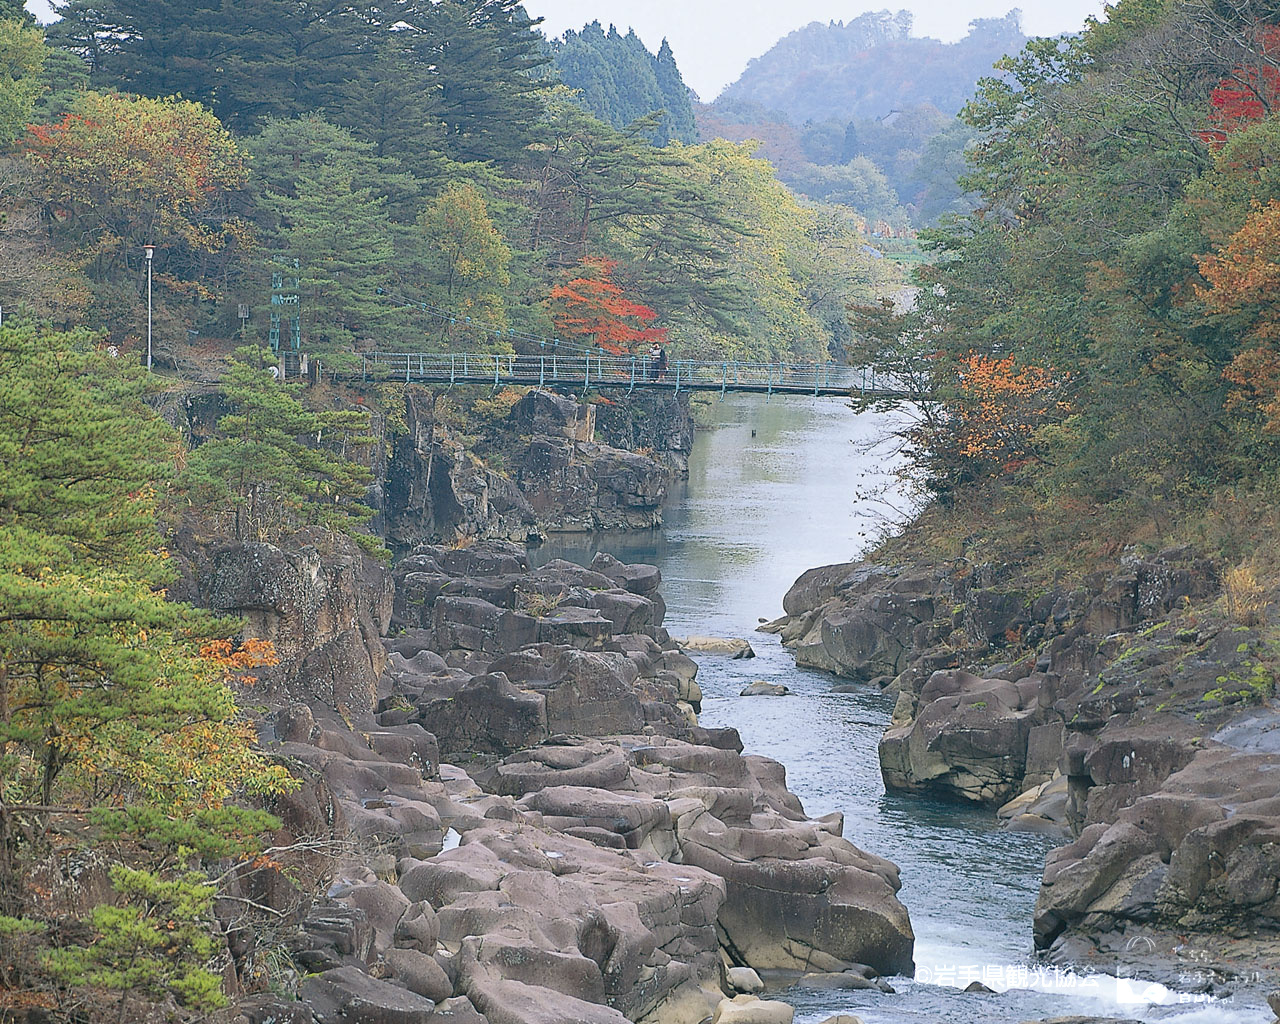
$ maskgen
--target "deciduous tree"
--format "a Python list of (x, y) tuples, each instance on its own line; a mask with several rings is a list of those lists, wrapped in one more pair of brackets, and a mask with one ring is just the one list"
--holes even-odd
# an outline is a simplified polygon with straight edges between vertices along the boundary
[[(79, 97), (72, 111), (56, 124), (33, 126), (26, 146), (40, 172), (39, 189), (50, 215), (50, 230), (56, 241), (83, 264), (101, 311), (112, 310), (108, 323), (114, 338), (141, 331), (146, 308), (137, 301), (145, 284), (143, 245), (155, 244), (156, 304), (176, 307), (219, 297), (212, 286), (224, 283), (232, 267), (254, 250), (254, 238), (247, 221), (237, 214), (233, 200), (246, 181), (245, 155), (209, 110), (189, 101), (136, 98), (88, 92)], [(112, 290), (122, 285), (132, 288), (132, 303), (121, 308)]]
[(1280, 200), (1271, 199), (1265, 206), (1256, 206), (1243, 225), (1218, 252), (1202, 257), (1199, 268), (1208, 285), (1197, 292), (1212, 312), (1229, 316), (1234, 327), (1242, 334), (1245, 342), (1223, 374), (1234, 387), (1231, 403), (1236, 408), (1256, 406), (1267, 432), (1280, 433), (1280, 313), (1275, 300), (1280, 291)]
[(667, 329), (651, 326), (659, 316), (654, 310), (626, 297), (621, 287), (612, 280), (616, 262), (601, 258), (583, 259), (580, 275), (552, 289), (550, 299), (557, 330), (566, 335), (585, 340), (614, 354), (635, 351), (643, 345), (666, 342)]
[(484, 321), (498, 331), (507, 325), (502, 291), (511, 283), (509, 268), (513, 254), (490, 217), (485, 197), (474, 184), (456, 181), (428, 203), (418, 222), (424, 295), (438, 306), (458, 315)]
[(0, 11), (0, 149), (5, 148), (19, 135), (29, 121), (36, 99), (45, 88), (41, 76), (47, 52), (43, 39), (43, 33), (23, 20)]

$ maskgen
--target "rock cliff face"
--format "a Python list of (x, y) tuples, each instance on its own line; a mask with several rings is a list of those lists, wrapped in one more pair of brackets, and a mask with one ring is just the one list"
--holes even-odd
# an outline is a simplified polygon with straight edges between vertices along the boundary
[(799, 579), (785, 599), (786, 617), (771, 625), (804, 663), (897, 691), (894, 719), (879, 745), (882, 773), (889, 788), (998, 805), (1010, 826), (1058, 834), (1070, 842), (1049, 854), (1035, 919), (1036, 944), (1067, 960), (1101, 950), (1124, 955), (1144, 935), (1143, 950), (1202, 945), (1201, 967), (1215, 962), (1227, 973), (1226, 937), (1250, 939), (1255, 951), (1280, 949), (1280, 844), (1280, 801), (1274, 780), (1280, 768), (1280, 718), (1266, 703), (1275, 686), (1268, 626), (1245, 627), (1229, 619), (1220, 607), (1215, 566), (1182, 549), (1127, 562), (1076, 590), (1029, 594), (1008, 583), (994, 567), (839, 565), (812, 570)]
[(502, 422), (493, 425), (482, 447), (492, 456), (486, 464), (438, 422), (431, 392), (406, 390), (404, 424), (389, 441), (381, 485), (374, 496), (381, 514), (380, 526), (391, 547), (402, 551), (422, 542), (438, 542), (463, 537), (523, 541), (551, 532), (650, 528), (661, 523), (661, 510), (672, 475), (685, 472), (692, 439), (692, 420), (684, 403), (629, 396), (607, 405), (584, 405), (550, 391), (533, 390), (521, 399)]
[[(724, 971), (731, 966), (876, 975), (912, 972), (913, 939), (894, 866), (846, 842), (839, 815), (811, 820), (787, 788), (782, 765), (744, 753), (736, 731), (699, 728), (697, 669), (665, 632), (658, 570), (599, 556), (590, 568), (557, 561), (531, 572), (518, 545), (492, 543), (463, 548), (421, 547), (396, 567), (391, 584), (375, 570), (313, 558), (311, 552), (247, 545), (214, 554), (207, 595), (249, 617), (252, 632), (288, 640), (286, 629), (300, 627), (289, 653), (288, 687), (265, 732), (269, 747), (307, 783), (275, 806), (287, 826), (279, 845), (304, 837), (344, 842), (326, 898), (307, 899), (277, 874), (249, 872), (232, 896), (275, 909), (276, 942), (307, 975), (297, 993), (317, 1022), (573, 1022), (698, 1024), (732, 993)], [(365, 661), (344, 686), (302, 671), (335, 637), (349, 633), (366, 643)], [(236, 978), (251, 989), (271, 950), (248, 939), (236, 947)], [(263, 994), (243, 1001), (248, 1020), (288, 1019), (295, 1005)], [(347, 580), (364, 596), (343, 605)]]
[[(328, 395), (337, 406), (369, 409), (376, 442), (366, 456), (376, 477), (366, 499), (377, 513), (371, 528), (396, 552), (405, 552), (420, 544), (495, 539), (524, 543), (552, 532), (584, 532), (657, 527), (671, 482), (686, 474), (694, 428), (687, 395), (603, 392), (592, 405), (549, 390), (532, 389), (502, 415), (469, 413), (460, 424), (455, 406), (445, 411), (440, 389), (392, 386), (376, 396), (353, 392)], [(216, 391), (161, 398), (159, 411), (174, 426), (196, 440), (211, 435), (227, 409)]]
[(281, 664), (263, 671), (264, 684), (284, 694), (319, 698), (331, 706), (357, 713), (370, 710), (376, 701), (378, 681), (386, 666), (386, 653), (380, 639), (390, 627), (395, 587), (389, 573), (366, 556), (353, 541), (315, 527), (300, 531), (280, 545), (236, 541), (201, 545), (185, 534), (176, 539), (180, 564), (186, 564), (186, 574), (171, 595), (245, 621), (245, 635), (272, 641)]

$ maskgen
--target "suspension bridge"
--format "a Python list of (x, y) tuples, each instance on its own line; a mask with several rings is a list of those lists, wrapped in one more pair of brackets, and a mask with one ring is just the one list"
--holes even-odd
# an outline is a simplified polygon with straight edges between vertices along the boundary
[(511, 385), (580, 389), (602, 388), (713, 392), (885, 398), (901, 400), (909, 398), (899, 381), (866, 370), (833, 363), (715, 361), (676, 359), (664, 364), (646, 356), (583, 352), (552, 352), (532, 354), (494, 353), (395, 353), (372, 352), (362, 355), (359, 369), (323, 372), (334, 379), (366, 382)]

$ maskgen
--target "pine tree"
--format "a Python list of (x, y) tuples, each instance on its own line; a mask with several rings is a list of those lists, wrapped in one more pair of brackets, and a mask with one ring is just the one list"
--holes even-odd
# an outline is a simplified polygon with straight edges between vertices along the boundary
[(729, 278), (726, 256), (748, 227), (730, 211), (718, 182), (679, 147), (655, 148), (647, 138), (658, 126), (655, 118), (644, 119), (619, 132), (601, 124), (574, 104), (558, 98), (548, 108), (549, 120), (543, 145), (529, 154), (530, 165), (525, 172), (537, 185), (531, 247), (552, 267), (563, 268), (602, 252), (618, 260), (622, 274), (634, 288), (660, 305), (669, 314), (686, 310), (711, 319), (724, 329), (735, 330), (735, 314), (747, 306), (747, 289)]
[(0, 0), (0, 20), (16, 20), (27, 26), (35, 25), (35, 17), (25, 8), (23, 0)]
[(193, 502), (229, 523), (237, 539), (272, 539), (302, 524), (315, 524), (339, 531), (351, 531), (371, 517), (373, 511), (360, 502), (373, 475), (367, 468), (343, 455), (347, 449), (369, 443), (367, 413), (335, 411), (311, 412), (300, 401), (301, 385), (277, 381), (265, 366), (261, 349), (239, 348), (221, 387), (232, 411), (218, 421), (219, 436), (204, 443), (190, 454), (180, 485)]
[(89, 986), (118, 994), (118, 1015), (121, 1020), (135, 1001), (154, 1005), (171, 995), (185, 1008), (198, 1011), (214, 1010), (227, 1005), (221, 990), (221, 978), (206, 967), (217, 949), (211, 933), (216, 889), (202, 873), (191, 871), (168, 882), (153, 872), (115, 864), (108, 873), (119, 904), (99, 904), (92, 910), (91, 921), (96, 938), (87, 946), (56, 950), (46, 958), (54, 978), (69, 988)]
[(432, 6), (433, 17), (428, 30), (420, 33), (415, 42), (416, 59), (433, 68), (440, 99), (438, 114), (446, 132), (446, 152), (460, 161), (493, 160), (503, 164), (512, 163), (537, 134), (535, 128), (542, 116), (541, 93), (543, 86), (532, 73), (549, 61), (543, 54), (543, 39), (535, 30), (540, 21), (528, 19), (520, 0), (445, 0)]
[(352, 350), (357, 341), (371, 340), (377, 347), (393, 347), (398, 332), (393, 328), (401, 312), (381, 294), (394, 278), (394, 245), (385, 200), (368, 187), (359, 187), (353, 174), (345, 168), (326, 165), (298, 177), (294, 196), (270, 196), (266, 202), (281, 217), (285, 264), (300, 267), (299, 285), (304, 314), (303, 333), (308, 349), (334, 354)]
[(153, 822), (195, 817), (243, 789), (276, 790), (288, 784), (287, 772), (266, 766), (254, 751), (255, 734), (241, 719), (221, 662), (202, 653), (208, 641), (226, 636), (237, 626), (166, 599), (162, 587), (173, 576), (156, 527), (156, 489), (171, 476), (178, 438), (143, 402), (146, 374), (136, 366), (95, 350), (86, 334), (69, 335), (6, 327), (0, 330), (0, 544), (0, 873), (0, 911), (21, 910), (25, 891), (19, 883), (25, 846), (41, 834), (22, 823), (52, 813), (62, 798), (86, 808), (110, 805), (154, 810)]
[[(297, 118), (265, 120), (259, 134), (245, 141), (253, 160), (253, 187), (257, 190), (259, 206), (271, 207), (269, 195), (296, 196), (299, 177), (324, 175), (327, 168), (336, 168), (385, 201), (387, 213), (393, 222), (410, 224), (417, 215), (424, 183), (405, 172), (397, 158), (378, 155), (375, 142), (357, 137), (351, 130), (326, 120), (318, 114), (309, 114)], [(270, 239), (275, 236), (277, 223), (263, 223), (264, 234)]]
[(290, 116), (339, 104), (366, 49), (371, 3), (343, 0), (74, 0), (59, 10), (63, 18), (51, 30), (52, 38), (91, 62), (97, 84), (125, 88), (150, 97), (182, 96), (211, 107), (224, 124), (247, 132), (264, 116)]

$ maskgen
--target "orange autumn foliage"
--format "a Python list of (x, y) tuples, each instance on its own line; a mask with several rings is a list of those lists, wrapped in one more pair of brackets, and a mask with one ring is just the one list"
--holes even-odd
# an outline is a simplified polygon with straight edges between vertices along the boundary
[(250, 686), (257, 681), (255, 676), (242, 674), (251, 669), (279, 665), (279, 659), (273, 642), (256, 638), (245, 638), (238, 647), (229, 639), (216, 640), (202, 646), (200, 650), (201, 657), (220, 667), (229, 675), (238, 676), (240, 682)]
[(1280, 353), (1275, 345), (1280, 336), (1280, 235), (1280, 202), (1273, 200), (1263, 207), (1256, 204), (1243, 225), (1216, 254), (1201, 256), (1199, 268), (1209, 287), (1196, 287), (1197, 295), (1212, 313), (1245, 315), (1250, 321), (1242, 334), (1250, 346), (1237, 354), (1222, 374), (1235, 387), (1228, 399), (1228, 408), (1239, 409), (1254, 405), (1264, 416), (1264, 431), (1280, 434)]
[(1032, 365), (1019, 365), (1014, 356), (997, 357), (971, 352), (960, 360), (957, 383), (959, 398), (954, 411), (959, 425), (959, 453), (969, 459), (995, 463), (1005, 472), (1011, 472), (1035, 460), (1032, 445), (1034, 435), (1051, 411), (1066, 411), (1067, 404), (1054, 398), (1060, 383), (1048, 369)]

